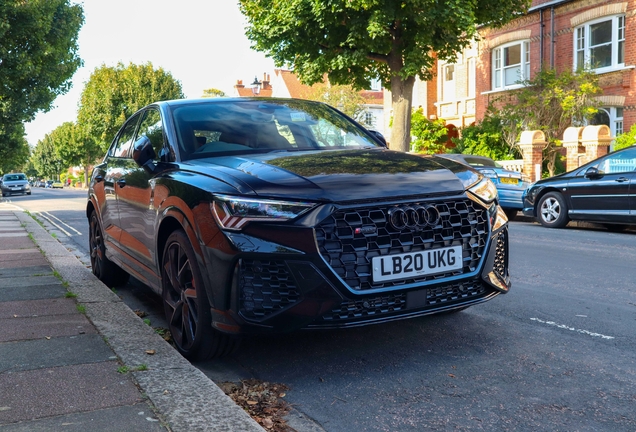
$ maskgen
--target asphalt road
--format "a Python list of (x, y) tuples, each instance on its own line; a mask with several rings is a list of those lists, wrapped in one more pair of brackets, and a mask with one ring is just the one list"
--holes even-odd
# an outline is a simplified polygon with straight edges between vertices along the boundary
[[(610, 233), (601, 229), (571, 227), (553, 231), (532, 223), (516, 222), (511, 223), (511, 270), (514, 284), (510, 293), (456, 314), (420, 318), (399, 322), (342, 331), (302, 333), (246, 339), (240, 351), (229, 358), (196, 364), (215, 381), (234, 381), (249, 377), (287, 384), (290, 388), (285, 399), (304, 415), (328, 431), (523, 430), (636, 431), (636, 336), (636, 286), (633, 267), (636, 260), (636, 232)], [(7, 200), (53, 222), (42, 221), (80, 259), (87, 259), (88, 226), (84, 214), (85, 191), (35, 189), (31, 197), (12, 197)], [(153, 326), (162, 326), (160, 301), (135, 281), (117, 290), (134, 309), (148, 311)]]

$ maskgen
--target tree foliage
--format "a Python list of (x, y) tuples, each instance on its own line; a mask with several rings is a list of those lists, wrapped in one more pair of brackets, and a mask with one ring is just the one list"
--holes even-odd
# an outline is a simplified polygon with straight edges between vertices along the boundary
[(601, 93), (596, 74), (588, 71), (582, 71), (574, 72), (567, 70), (560, 73), (553, 69), (545, 69), (536, 74), (532, 79), (523, 82), (524, 86), (513, 95), (513, 100), (494, 110), (503, 119), (510, 119), (502, 124), (502, 129), (516, 139), (521, 130), (540, 130), (544, 132), (548, 143), (543, 152), (544, 159), (550, 176), (555, 174), (558, 147), (561, 143), (560, 139), (568, 126), (583, 124), (593, 117), (597, 110), (598, 103), (595, 96)]
[(512, 141), (512, 145), (505, 135), (507, 129), (504, 125), (511, 124), (509, 118), (505, 119), (490, 110), (480, 123), (462, 128), (461, 133), (461, 137), (452, 139), (456, 145), (455, 151), (460, 153), (467, 154), (484, 156), (489, 157), (494, 160), (508, 160), (522, 158), (516, 145), (516, 136)]
[(55, 144), (55, 137), (51, 134), (47, 134), (43, 139), (39, 140), (31, 156), (31, 161), (35, 169), (41, 177), (49, 179), (57, 179), (59, 175), (64, 167), (64, 163)]
[(0, 1), (0, 170), (5, 172), (22, 168), (29, 156), (29, 149), (25, 139), (23, 122), (32, 120), (38, 111), (48, 111), (56, 97), (67, 92), (71, 85), (70, 79), (81, 63), (78, 53), (77, 36), (84, 19), (82, 7), (77, 4), (70, 4), (69, 0), (33, 0), (23, 1)]
[(73, 122), (65, 122), (49, 133), (48, 137), (61, 161), (64, 168), (75, 166), (82, 166), (84, 169), (84, 182), (88, 183), (88, 173), (89, 169), (103, 154), (103, 152), (96, 142), (87, 135), (85, 128)]
[(102, 66), (95, 69), (86, 84), (81, 96), (78, 114), (78, 122), (84, 129), (87, 138), (94, 141), (102, 152), (106, 151), (119, 128), (127, 118), (146, 105), (160, 100), (179, 99), (184, 97), (180, 82), (173, 78), (171, 74), (160, 68), (155, 70), (150, 62), (143, 65), (128, 64), (128, 67), (119, 62), (115, 67)]
[(426, 154), (434, 154), (443, 153), (447, 150), (445, 146), (448, 140), (448, 130), (443, 119), (430, 120), (425, 117), (422, 107), (413, 112), (411, 120), (411, 135), (415, 138), (412, 142), (412, 149), (416, 152)]
[(390, 141), (392, 147), (405, 151), (409, 150), (413, 84), (416, 76), (426, 81), (432, 77), (435, 60), (453, 60), (456, 53), (471, 43), (476, 33), (476, 27), (481, 24), (497, 27), (514, 18), (516, 12), (524, 11), (530, 5), (530, 0), (482, 0), (478, 1), (450, 0), (435, 1), (431, 0), (410, 1), (394, 0), (333, 0), (329, 1), (303, 0), (284, 1), (276, 0), (239, 0), (242, 12), (248, 19), (247, 37), (253, 42), (254, 48), (273, 58), (277, 66), (291, 66), (304, 84), (321, 82), (325, 73), (332, 84), (352, 84), (356, 89), (367, 88), (371, 79), (380, 78), (386, 88), (391, 89), (394, 121)]
[(223, 91), (219, 89), (214, 88), (210, 88), (208, 89), (204, 89), (203, 91), (202, 98), (208, 98), (225, 97), (226, 93)]
[(25, 131), (22, 122), (8, 122), (6, 123), (0, 123), (0, 172), (4, 173), (14, 171), (21, 170), (22, 166), (26, 163), (29, 157), (30, 150), (27, 142), (24, 137)]
[(629, 131), (618, 136), (615, 140), (614, 144), (613, 149), (616, 150), (622, 149), (636, 144), (636, 124), (631, 127)]
[(365, 100), (358, 90), (354, 89), (352, 85), (332, 85), (328, 83), (317, 83), (310, 87), (306, 92), (301, 94), (301, 98), (322, 102), (332, 106), (338, 109), (357, 121), (363, 122), (362, 116), (365, 111)]
[(18, 122), (31, 120), (39, 110), (49, 110), (54, 99), (59, 95), (68, 91), (71, 86), (70, 79), (81, 63), (78, 53), (77, 36), (83, 21), (83, 11), (81, 6), (77, 4), (70, 5), (69, 0), (39, 0), (17, 1), (0, 1), (0, 84), (0, 113), (3, 122)]

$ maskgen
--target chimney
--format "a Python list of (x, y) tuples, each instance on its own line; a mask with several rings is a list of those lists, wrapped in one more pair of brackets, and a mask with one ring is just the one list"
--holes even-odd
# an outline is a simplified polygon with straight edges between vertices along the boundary
[(242, 80), (237, 80), (237, 81), (234, 87), (236, 89), (241, 89), (245, 87), (242, 82)]
[(262, 89), (264, 89), (268, 90), (272, 88), (270, 84), (270, 75), (265, 73), (264, 72), (264, 76), (262, 84)]

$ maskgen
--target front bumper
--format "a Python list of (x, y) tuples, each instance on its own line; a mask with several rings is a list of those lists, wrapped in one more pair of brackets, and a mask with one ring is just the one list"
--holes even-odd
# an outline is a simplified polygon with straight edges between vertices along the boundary
[(7, 194), (22, 194), (30, 192), (30, 188), (27, 184), (27, 186), (14, 186), (6, 185), (8, 186), (3, 185), (1, 188), (2, 193)]
[[(280, 332), (307, 329), (352, 327), (438, 313), (477, 304), (491, 299), (511, 288), (508, 267), (508, 230), (506, 222), (493, 232), (484, 209), (466, 208), (464, 200), (453, 208), (446, 206), (442, 226), (425, 233), (383, 233), (382, 223), (378, 223), (378, 235), (358, 237), (350, 234), (350, 225), (363, 224), (365, 220), (378, 220), (382, 207), (366, 211), (345, 209), (324, 220), (315, 228), (299, 229), (292, 239), (273, 243), (277, 236), (266, 232), (228, 234), (228, 238), (239, 251), (227, 264), (227, 292), (218, 291), (210, 293), (216, 307), (212, 309), (214, 325), (220, 330), (231, 333)], [(370, 276), (370, 254), (391, 254), (428, 247), (437, 248), (454, 244), (462, 244), (464, 268), (459, 271), (392, 282), (375, 283)], [(206, 248), (206, 259), (219, 267), (217, 248)]]

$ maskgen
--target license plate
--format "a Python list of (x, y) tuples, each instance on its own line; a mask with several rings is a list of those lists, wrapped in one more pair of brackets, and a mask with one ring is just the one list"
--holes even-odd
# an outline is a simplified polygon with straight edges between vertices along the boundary
[(372, 274), (374, 282), (382, 282), (424, 276), (462, 269), (463, 265), (462, 256), (462, 246), (451, 247), (408, 253), (375, 257), (372, 260)]
[(499, 179), (502, 184), (505, 184), (518, 185), (519, 180), (515, 178), (511, 178), (501, 177)]

